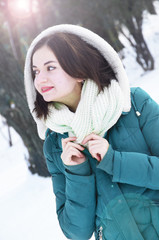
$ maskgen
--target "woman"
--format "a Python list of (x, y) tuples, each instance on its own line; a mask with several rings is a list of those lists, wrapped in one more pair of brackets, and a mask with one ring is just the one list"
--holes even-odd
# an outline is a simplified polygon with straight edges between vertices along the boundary
[(68, 239), (85, 240), (90, 238), (95, 231), (95, 239), (120, 240), (159, 240), (159, 132), (159, 107), (146, 92), (139, 88), (130, 89), (125, 71), (117, 54), (105, 40), (87, 29), (77, 26), (64, 24), (48, 28), (36, 37), (28, 51), (25, 66), (25, 86), (28, 104), (31, 112), (36, 122), (40, 138), (45, 140), (44, 145), (44, 153), (48, 169), (52, 177), (54, 192), (56, 196), (56, 203), (58, 219), (62, 230)]

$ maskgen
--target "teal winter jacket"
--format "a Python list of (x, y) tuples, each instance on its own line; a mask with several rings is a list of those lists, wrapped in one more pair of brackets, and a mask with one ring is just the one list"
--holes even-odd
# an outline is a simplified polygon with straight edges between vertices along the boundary
[(109, 149), (100, 163), (93, 158), (86, 148), (83, 152), (86, 156), (86, 162), (75, 166), (68, 166), (64, 165), (60, 157), (62, 152), (61, 139), (68, 137), (68, 133), (60, 134), (48, 130), (44, 145), (44, 153), (48, 169), (52, 177), (53, 186), (53, 190), (56, 196), (56, 203), (58, 219), (63, 232), (68, 239), (79, 240), (86, 240), (90, 239), (94, 231), (96, 239), (115, 240), (159, 240), (159, 105), (151, 99), (149, 95), (140, 88), (131, 88), (131, 102), (132, 104), (131, 111), (127, 113), (123, 113), (118, 121), (104, 136), (110, 144)]

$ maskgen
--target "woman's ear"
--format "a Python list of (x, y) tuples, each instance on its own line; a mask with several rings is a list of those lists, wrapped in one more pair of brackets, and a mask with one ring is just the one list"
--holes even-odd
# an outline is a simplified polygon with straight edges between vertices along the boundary
[(86, 81), (83, 79), (78, 79), (77, 82), (81, 82), (82, 84)]

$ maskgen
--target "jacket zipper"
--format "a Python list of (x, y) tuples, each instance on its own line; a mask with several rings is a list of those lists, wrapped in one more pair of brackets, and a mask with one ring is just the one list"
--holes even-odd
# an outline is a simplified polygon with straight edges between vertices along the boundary
[(100, 226), (98, 235), (99, 237), (98, 238), (99, 240), (103, 240), (103, 228), (104, 227)]

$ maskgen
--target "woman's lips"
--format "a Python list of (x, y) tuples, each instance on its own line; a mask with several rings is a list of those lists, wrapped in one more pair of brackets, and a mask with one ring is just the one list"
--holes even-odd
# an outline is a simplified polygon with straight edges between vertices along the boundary
[(42, 93), (47, 92), (54, 88), (55, 87), (42, 87), (41, 89)]

